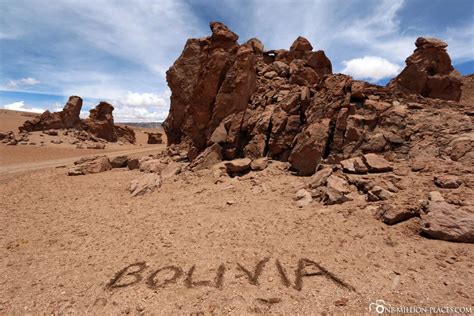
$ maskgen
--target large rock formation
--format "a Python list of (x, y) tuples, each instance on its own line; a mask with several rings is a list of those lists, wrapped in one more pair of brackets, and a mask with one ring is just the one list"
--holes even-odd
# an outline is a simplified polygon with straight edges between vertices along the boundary
[(100, 102), (95, 108), (90, 110), (90, 114), (88, 118), (83, 121), (83, 129), (89, 132), (97, 137), (104, 139), (108, 141), (113, 142), (117, 141), (117, 134), (115, 128), (112, 112), (113, 112), (114, 108), (113, 106), (106, 102)]
[[(423, 137), (417, 128), (421, 115), (429, 119), (430, 113), (412, 116), (411, 109), (444, 106), (436, 100), (427, 98), (459, 99), (459, 87), (455, 71), (445, 50), (446, 45), (438, 40), (421, 38), (416, 41), (417, 50), (407, 61), (407, 68), (386, 88), (355, 80), (345, 75), (332, 73), (331, 63), (322, 50), (314, 52), (311, 43), (303, 37), (298, 37), (288, 50), (264, 51), (262, 42), (254, 38), (241, 45), (237, 43), (238, 36), (221, 23), (213, 22), (211, 26), (212, 35), (205, 38), (188, 40), (182, 54), (167, 73), (167, 79), (172, 92), (170, 113), (163, 125), (168, 138), (168, 145), (178, 145), (187, 150), (189, 159), (193, 160), (211, 145), (217, 156), (225, 160), (247, 157), (253, 159), (265, 157), (288, 162), (299, 175), (312, 175), (317, 169), (321, 162), (336, 162), (363, 154), (390, 152), (392, 156), (398, 155), (406, 157), (412, 146)], [(411, 76), (422, 79), (418, 83)]]
[(52, 113), (47, 110), (35, 119), (26, 121), (23, 125), (19, 127), (20, 132), (42, 131), (60, 129), (74, 129), (87, 132), (91, 135), (112, 142), (119, 140), (131, 143), (135, 143), (135, 132), (130, 128), (126, 126), (118, 126), (114, 125), (113, 113), (114, 107), (106, 102), (101, 102), (95, 108), (90, 110), (90, 115), (88, 119), (81, 120), (79, 115), (81, 110), (83, 101), (79, 96), (71, 96), (62, 111)]
[(19, 129), (22, 132), (39, 131), (51, 129), (72, 128), (78, 127), (81, 121), (80, 117), (79, 117), (82, 106), (82, 99), (77, 96), (71, 96), (64, 107), (62, 111), (58, 112), (52, 112), (46, 111), (39, 116), (31, 120), (26, 121)]
[(430, 38), (419, 37), (416, 41), (416, 48), (413, 54), (406, 59), (406, 66), (403, 70), (390, 84), (393, 87), (405, 92), (417, 94), (427, 97), (459, 101), (461, 94), (461, 76), (454, 68), (451, 63), (451, 59), (446, 50), (447, 44), (441, 40)]
[[(213, 22), (211, 26), (212, 36), (205, 38), (188, 40), (182, 54), (167, 73), (167, 79), (172, 92), (170, 113), (163, 125), (167, 134), (169, 145), (184, 143), (189, 146), (190, 158), (194, 158), (200, 152), (213, 143), (221, 144), (224, 159), (233, 159), (243, 155), (255, 158), (262, 157), (268, 154), (286, 160), (291, 152), (293, 139), (301, 131), (303, 114), (301, 105), (309, 102), (310, 92), (307, 87), (314, 87), (322, 81), (325, 76), (331, 74), (331, 64), (322, 51), (313, 52), (309, 40), (299, 37), (289, 51), (283, 50), (263, 53), (263, 46), (259, 40), (253, 38), (243, 45), (237, 43), (238, 36), (221, 23)], [(326, 142), (321, 140), (323, 148)]]

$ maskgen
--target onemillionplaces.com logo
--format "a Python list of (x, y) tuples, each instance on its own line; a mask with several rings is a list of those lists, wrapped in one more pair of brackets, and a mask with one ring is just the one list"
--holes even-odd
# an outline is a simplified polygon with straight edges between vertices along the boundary
[(369, 312), (380, 314), (471, 314), (473, 309), (472, 307), (443, 306), (428, 306), (430, 307), (422, 306), (393, 306), (383, 300), (377, 300), (369, 304)]

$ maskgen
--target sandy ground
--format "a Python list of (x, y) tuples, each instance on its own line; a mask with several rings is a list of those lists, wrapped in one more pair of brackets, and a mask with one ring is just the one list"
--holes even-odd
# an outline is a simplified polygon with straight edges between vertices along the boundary
[[(74, 177), (66, 177), (66, 168), (49, 168), (33, 171), (25, 167), (14, 174), (0, 173), (0, 314), (153, 314), (168, 315), (255, 314), (264, 313), (287, 314), (344, 313), (368, 312), (370, 304), (380, 299), (393, 306), (473, 306), (474, 280), (474, 245), (427, 239), (415, 233), (418, 223), (416, 218), (395, 226), (388, 226), (374, 219), (366, 203), (356, 201), (329, 207), (314, 203), (299, 209), (291, 198), (305, 180), (280, 170), (276, 162), (263, 171), (216, 182), (209, 172), (186, 173), (167, 180), (159, 190), (144, 196), (131, 198), (128, 189), (130, 181), (140, 176), (141, 172), (118, 169), (98, 174)], [(21, 163), (33, 164), (56, 163), (66, 156), (30, 161), (22, 158), (21, 150), (29, 150), (35, 146), (18, 146), (17, 163), (6, 166), (13, 169)], [(417, 185), (426, 187), (427, 192), (433, 189), (432, 174)], [(54, 146), (38, 147), (50, 152)], [(156, 154), (164, 145), (153, 149)], [(138, 145), (134, 149), (147, 149)]]

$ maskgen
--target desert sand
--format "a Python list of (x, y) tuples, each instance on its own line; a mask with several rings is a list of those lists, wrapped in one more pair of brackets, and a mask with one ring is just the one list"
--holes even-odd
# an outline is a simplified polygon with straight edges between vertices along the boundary
[[(197, 314), (248, 313), (309, 314), (317, 312), (366, 312), (369, 304), (381, 298), (392, 305), (455, 306), (471, 306), (474, 280), (472, 265), (474, 261), (473, 245), (432, 240), (412, 233), (419, 219), (415, 218), (396, 226), (388, 226), (373, 217), (365, 200), (330, 206), (316, 205), (300, 208), (292, 201), (293, 192), (304, 184), (305, 178), (295, 177), (281, 170), (282, 166), (276, 162), (261, 172), (227, 179), (217, 184), (207, 172), (191, 174), (166, 182), (159, 191), (137, 198), (130, 198), (127, 185), (141, 173), (137, 170), (115, 169), (108, 172), (80, 177), (67, 177), (62, 166), (33, 171), (17, 170), (13, 173), (1, 173), (0, 238), (2, 242), (0, 304), (1, 311), (6, 314), (41, 313), (115, 314), (120, 313)], [(16, 153), (5, 151), (8, 146), (1, 144), (2, 157), (16, 157), (9, 169), (26, 162), (35, 164), (50, 161), (53, 156), (70, 157), (83, 154), (84, 150), (15, 145)], [(143, 145), (153, 155), (164, 149), (164, 145)], [(435, 188), (428, 173), (419, 184)], [(322, 270), (309, 262), (314, 261), (327, 271), (321, 275), (307, 275)], [(220, 266), (224, 273), (216, 288), (216, 275)], [(253, 274), (260, 261), (261, 273)], [(277, 261), (284, 270), (284, 278), (278, 268)], [(294, 284), (298, 274), (301, 280), (300, 285)], [(121, 270), (124, 274), (111, 284)], [(248, 269), (251, 279), (239, 266)], [(302, 271), (298, 269), (298, 264), (306, 264)], [(141, 271), (135, 275), (125, 275), (134, 271)], [(177, 279), (167, 283), (174, 275)]]

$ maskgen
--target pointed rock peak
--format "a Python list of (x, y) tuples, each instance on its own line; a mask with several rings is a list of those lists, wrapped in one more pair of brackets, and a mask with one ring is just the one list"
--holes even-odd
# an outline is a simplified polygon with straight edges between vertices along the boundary
[(390, 84), (391, 87), (410, 94), (418, 94), (425, 97), (459, 101), (462, 93), (461, 87), (462, 83), (459, 74), (452, 65), (450, 57), (446, 50), (447, 44), (439, 39), (419, 37), (415, 42), (416, 48), (413, 54), (406, 59), (406, 66), (402, 71)]
[(90, 110), (90, 119), (99, 121), (108, 119), (107, 115), (109, 114), (111, 115), (114, 109), (114, 107), (110, 104), (106, 102), (102, 101), (95, 108)]
[(64, 111), (73, 113), (77, 114), (78, 117), (82, 107), (83, 101), (79, 96), (70, 96), (63, 110)]
[(230, 41), (235, 42), (238, 40), (239, 36), (230, 30), (227, 26), (222, 23), (218, 22), (211, 22), (210, 24), (210, 28), (212, 32), (212, 34), (211, 38), (215, 41)]
[(310, 42), (305, 38), (301, 36), (299, 36), (293, 43), (290, 48), (290, 51), (312, 51), (313, 48)]
[(448, 44), (441, 40), (434, 38), (432, 38), (418, 37), (415, 43), (416, 47), (421, 49), (435, 47), (441, 48), (445, 48), (449, 45)]
[(259, 39), (255, 38), (251, 38), (244, 44), (250, 47), (254, 52), (258, 54), (262, 54), (264, 50), (264, 46), (262, 42)]

